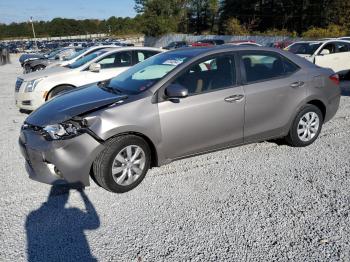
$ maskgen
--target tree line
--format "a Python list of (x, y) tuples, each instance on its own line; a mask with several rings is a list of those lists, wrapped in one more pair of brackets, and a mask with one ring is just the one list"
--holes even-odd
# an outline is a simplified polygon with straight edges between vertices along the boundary
[[(144, 34), (148, 36), (157, 36), (169, 33), (214, 34), (235, 34), (239, 35), (254, 34), (282, 35), (316, 37), (337, 36), (350, 34), (350, 0), (216, 0), (135, 0), (135, 8), (137, 15), (133, 18), (111, 17), (105, 20), (89, 19), (81, 20), (57, 18), (50, 21), (35, 21), (35, 28), (38, 36), (55, 36), (78, 35), (101, 33), (108, 33), (115, 35)], [(32, 36), (31, 25), (27, 22), (22, 23), (0, 24), (0, 37), (28, 37)]]

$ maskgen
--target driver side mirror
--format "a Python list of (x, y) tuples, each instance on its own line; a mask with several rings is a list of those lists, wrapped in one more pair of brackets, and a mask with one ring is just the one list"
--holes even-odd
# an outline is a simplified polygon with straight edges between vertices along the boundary
[(91, 65), (90, 63), (89, 70), (91, 72), (97, 73), (100, 72), (101, 68), (101, 65), (97, 63), (92, 63)]
[(323, 49), (320, 54), (320, 55), (324, 56), (325, 55), (329, 55), (330, 53), (331, 52), (327, 49)]
[(168, 100), (173, 102), (178, 103), (180, 98), (186, 98), (188, 95), (188, 89), (183, 86), (179, 84), (170, 84), (165, 90), (165, 95), (167, 96)]

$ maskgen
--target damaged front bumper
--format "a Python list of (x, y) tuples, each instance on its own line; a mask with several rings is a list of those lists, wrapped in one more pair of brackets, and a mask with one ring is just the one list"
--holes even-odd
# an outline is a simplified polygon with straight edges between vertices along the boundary
[(43, 137), (41, 133), (33, 130), (26, 129), (22, 129), (19, 140), (19, 144), (22, 154), (26, 161), (26, 169), (31, 179), (48, 184), (56, 184), (65, 183), (71, 184), (80, 183), (86, 186), (90, 186), (90, 174), (92, 163), (100, 152), (104, 149), (104, 145), (99, 142), (88, 133), (84, 133), (71, 139), (52, 141), (48, 141)]

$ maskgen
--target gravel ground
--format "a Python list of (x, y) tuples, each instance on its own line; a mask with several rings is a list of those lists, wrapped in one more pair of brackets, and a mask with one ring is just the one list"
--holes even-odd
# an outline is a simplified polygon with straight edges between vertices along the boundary
[(350, 161), (350, 97), (342, 97), (340, 109), (335, 118), (325, 126), (318, 141), (308, 148), (292, 148), (270, 142), (249, 145), (176, 162), (169, 165), (151, 170), (139, 187), (128, 193), (119, 196), (105, 191), (94, 184), (83, 193), (72, 189), (67, 194), (55, 188), (29, 180), (24, 168), (24, 162), (19, 152), (17, 141), (20, 127), (26, 116), (18, 112), (14, 104), (13, 97), (15, 79), (22, 69), (15, 63), (0, 67), (1, 126), (0, 133), (0, 261), (111, 261), (273, 261), (350, 261)]

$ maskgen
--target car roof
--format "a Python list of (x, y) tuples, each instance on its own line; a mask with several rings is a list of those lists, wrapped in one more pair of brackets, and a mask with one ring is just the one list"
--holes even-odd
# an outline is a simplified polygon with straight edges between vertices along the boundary
[(317, 44), (321, 44), (335, 42), (341, 42), (350, 43), (350, 41), (341, 39), (333, 39), (329, 40), (318, 40), (302, 41), (298, 41), (292, 44), (304, 43)]
[(195, 56), (214, 53), (213, 54), (217, 53), (235, 51), (266, 51), (279, 52), (279, 49), (252, 45), (253, 46), (235, 45), (226, 44), (224, 45), (217, 46), (195, 47), (191, 47), (183, 48), (167, 51), (167, 53), (172, 54), (186, 55), (195, 57)]
[(180, 56), (182, 55), (191, 57), (191, 61), (199, 59), (206, 56), (214, 55), (227, 52), (244, 51), (261, 51), (277, 53), (291, 60), (304, 67), (309, 67), (314, 65), (305, 59), (298, 56), (290, 52), (281, 49), (268, 47), (258, 46), (231, 45), (219, 45), (221, 46), (199, 47), (191, 47), (172, 50), (165, 53), (166, 54), (176, 54)]
[(306, 40), (304, 41), (299, 41), (292, 43), (295, 44), (309, 44), (307, 43), (312, 44), (320, 44), (325, 42), (327, 41), (315, 40)]
[(136, 50), (153, 51), (164, 52), (164, 50), (158, 48), (148, 47), (133, 47), (135, 46), (129, 47), (117, 47), (117, 46), (110, 48), (105, 48), (98, 51), (104, 51), (109, 53), (113, 53), (117, 51), (129, 51)]

